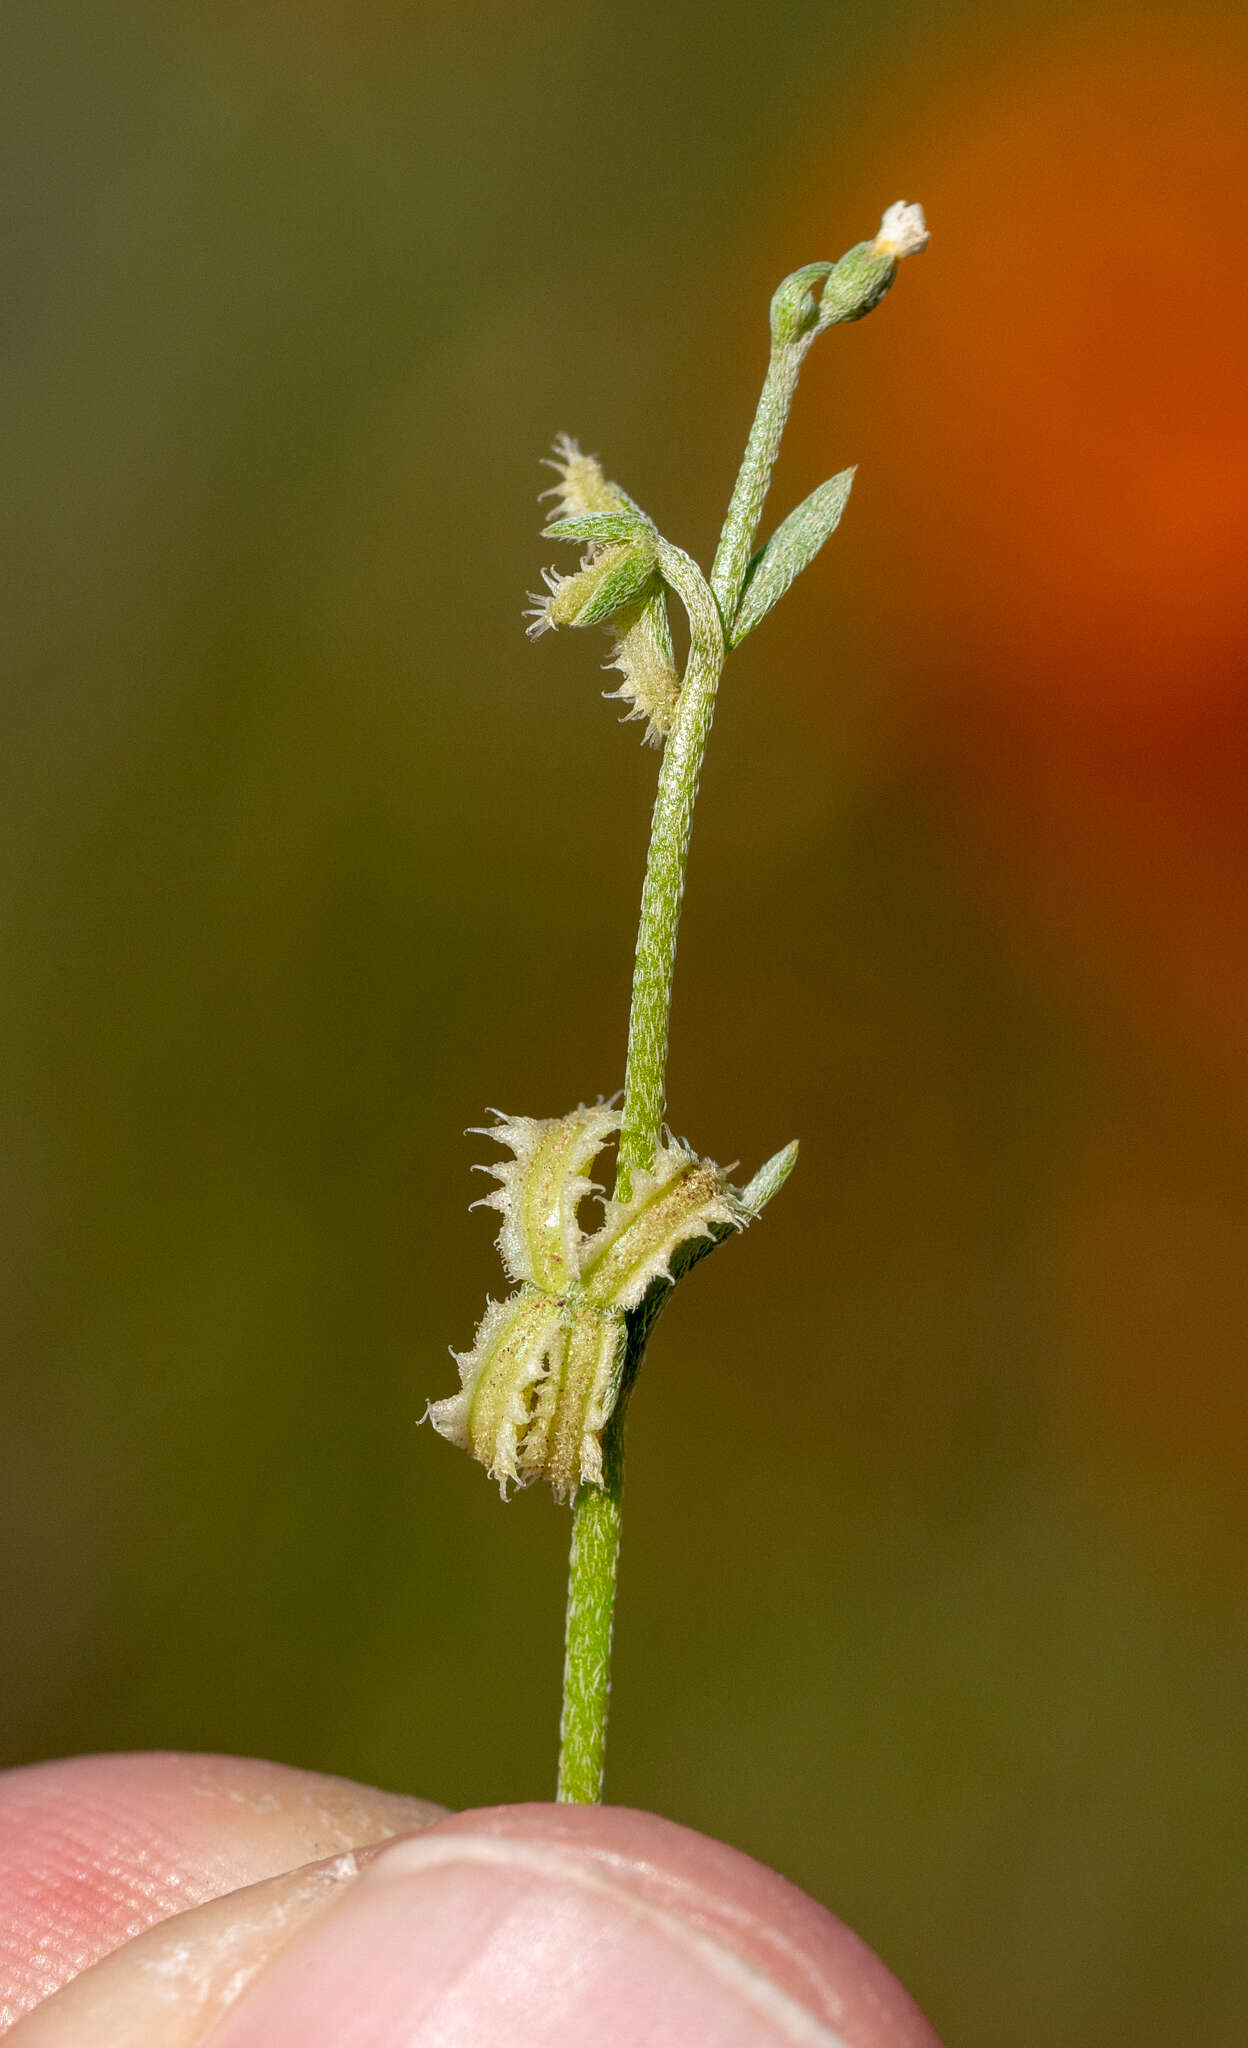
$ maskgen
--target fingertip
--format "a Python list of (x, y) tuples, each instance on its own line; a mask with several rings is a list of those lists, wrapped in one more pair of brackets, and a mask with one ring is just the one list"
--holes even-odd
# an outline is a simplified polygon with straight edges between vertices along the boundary
[(456, 2041), (466, 2048), (584, 2048), (751, 2048), (940, 2048), (932, 2028), (876, 1955), (846, 1926), (786, 1880), (739, 1852), (656, 1816), (626, 1809), (534, 1806), (485, 1809), (451, 1816), (366, 1851), (307, 1866), (162, 1923), (76, 1980), (19, 2026), (13, 2048), (134, 2048), (331, 2048), (389, 2048)]
[(940, 2048), (931, 2026), (878, 1958), (850, 1929), (774, 1872), (736, 1851), (652, 1815), (627, 1810), (536, 1806), (469, 1811), (384, 1847), (331, 1913), (248, 1992), (214, 2039), (214, 2048), (372, 2048), (448, 2040), (529, 2048), (671, 2048), (892, 2048)]
[(85, 1969), (161, 1920), (272, 1876), (426, 1823), (446, 1813), (441, 1806), (261, 1759), (180, 1752), (135, 1752), (67, 1758), (0, 1772), (0, 2032)]
[(742, 1961), (830, 2026), (857, 2028), (865, 2041), (931, 2048), (937, 2039), (906, 1991), (868, 1944), (847, 1924), (780, 1873), (733, 1846), (658, 1815), (633, 1808), (533, 1803), (463, 1811), (445, 1816), (429, 1831), (433, 1836), (474, 1835), (502, 1841), (526, 1841), (570, 1852), (626, 1889), (736, 1953)]

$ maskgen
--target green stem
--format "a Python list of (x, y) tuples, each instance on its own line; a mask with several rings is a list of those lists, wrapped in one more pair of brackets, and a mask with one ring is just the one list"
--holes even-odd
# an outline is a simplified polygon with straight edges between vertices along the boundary
[(597, 1803), (602, 1798), (610, 1681), (613, 1617), (622, 1515), (624, 1398), (620, 1400), (603, 1433), (603, 1485), (583, 1484), (576, 1493), (570, 1555), (557, 1799), (562, 1802)]
[[(773, 340), (769, 365), (718, 547), (710, 586), (690, 557), (660, 538), (657, 549), (658, 570), (683, 603), (690, 623), (690, 650), (673, 726), (667, 738), (656, 796), (642, 897), (632, 990), (624, 1098), (615, 1197), (628, 1199), (634, 1173), (652, 1169), (663, 1119), (675, 956), (696, 797), (732, 620), (739, 604), (767, 491), (811, 331)], [(644, 1328), (632, 1324), (618, 1402), (603, 1433), (603, 1483), (580, 1485), (574, 1502), (565, 1641), (564, 1688), (557, 1798), (562, 1801), (597, 1802), (602, 1796), (613, 1620), (622, 1515), (623, 1436), (628, 1396), (644, 1345)], [(802, 294), (831, 267), (821, 263), (795, 275), (785, 283)]]
[(720, 614), (704, 578), (691, 558), (667, 542), (659, 541), (657, 563), (666, 582), (677, 591), (688, 615), (692, 640), (675, 719), (666, 742), (656, 795), (641, 904), (632, 989), (616, 1199), (628, 1199), (633, 1170), (649, 1171), (653, 1165), (665, 1106), (665, 1083), (677, 938), (685, 885), (693, 813), (726, 647)]
[[(660, 541), (658, 559), (662, 574), (684, 603), (690, 621), (690, 651), (674, 724), (666, 743), (655, 802), (635, 957), (616, 1198), (628, 1199), (633, 1172), (652, 1168), (662, 1125), (675, 956), (695, 800), (726, 650), (719, 610), (700, 570), (684, 552)], [(618, 1401), (603, 1434), (603, 1483), (580, 1485), (574, 1503), (566, 1624), (558, 1800), (591, 1803), (601, 1800), (610, 1681), (612, 1628), (621, 1526), (624, 1426), (628, 1395), (645, 1340), (642, 1325), (633, 1323)]]
[[(921, 210), (900, 204), (886, 214), (877, 240), (857, 245), (836, 265), (821, 261), (793, 272), (777, 288), (769, 307), (772, 342), (769, 365), (723, 527), (709, 584), (689, 557), (655, 535), (657, 565), (664, 582), (680, 596), (690, 623), (690, 652), (658, 780), (636, 948), (615, 1198), (628, 1200), (634, 1175), (652, 1170), (662, 1127), (675, 959), (694, 807), (722, 667), (738, 615), (772, 473), (806, 351), (817, 334), (836, 322), (859, 319), (879, 301), (896, 275), (897, 257), (926, 243)], [(574, 1502), (566, 1630), (558, 1799), (594, 1803), (602, 1797), (614, 1605), (621, 1527), (624, 1423), (628, 1399), (659, 1298), (630, 1315), (619, 1392), (602, 1436), (603, 1483), (579, 1485)], [(797, 1153), (791, 1144), (762, 1168), (741, 1196), (747, 1211), (755, 1215), (787, 1177)]]
[(792, 339), (773, 342), (769, 365), (719, 542), (711, 577), (711, 587), (729, 631), (740, 601), (771, 476), (803, 362), (812, 334), (805, 334)]

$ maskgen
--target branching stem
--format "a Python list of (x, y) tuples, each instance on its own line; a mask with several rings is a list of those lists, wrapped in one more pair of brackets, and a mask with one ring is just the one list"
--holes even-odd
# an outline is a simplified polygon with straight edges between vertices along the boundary
[[(679, 595), (690, 620), (690, 650), (674, 724), (667, 740), (657, 789), (642, 897), (632, 990), (624, 1104), (615, 1195), (628, 1200), (633, 1174), (653, 1167), (663, 1117), (675, 956), (695, 801), (726, 650), (723, 626), (715, 600), (697, 565), (679, 549), (660, 541), (658, 563), (666, 581)], [(613, 1613), (620, 1541), (624, 1428), (627, 1400), (645, 1336), (633, 1325), (617, 1404), (603, 1433), (603, 1484), (581, 1484), (574, 1503), (566, 1627), (558, 1800), (593, 1803), (601, 1799), (609, 1693)]]
[[(709, 584), (691, 558), (655, 535), (655, 561), (666, 585), (681, 598), (690, 623), (690, 651), (659, 776), (642, 898), (632, 990), (616, 1199), (629, 1199), (634, 1176), (653, 1169), (663, 1121), (674, 967), (694, 808), (724, 655), (732, 645), (770, 480), (806, 351), (818, 332), (839, 321), (859, 318), (879, 301), (895, 277), (897, 258), (926, 246), (922, 209), (900, 201), (886, 213), (875, 242), (859, 244), (835, 265), (821, 261), (790, 274), (772, 298), (769, 365), (723, 527)], [(603, 1483), (581, 1483), (575, 1495), (569, 1577), (558, 1799), (594, 1803), (602, 1798), (614, 1603), (620, 1541), (624, 1426), (628, 1398), (645, 1343), (646, 1325), (640, 1310), (628, 1320), (628, 1344), (616, 1403), (602, 1434)], [(848, 484), (820, 512), (780, 530), (768, 546), (782, 545), (773, 580), (778, 596), (828, 536), (843, 506)], [(792, 1166), (792, 1146), (758, 1175), (750, 1195), (761, 1204)]]
[[(676, 949), (695, 803), (727, 646), (726, 637), (738, 601), (805, 348), (801, 341), (775, 345), (716, 557), (714, 590), (688, 555), (665, 541), (659, 541), (658, 569), (684, 605), (690, 625), (690, 649), (674, 722), (667, 739), (656, 794), (641, 905), (630, 1009), (624, 1104), (615, 1195), (627, 1200), (634, 1172), (652, 1168), (663, 1118)], [(603, 1434), (603, 1483), (580, 1485), (573, 1506), (557, 1799), (592, 1804), (602, 1797), (609, 1698), (613, 1618), (622, 1517), (623, 1437), (628, 1398), (645, 1334), (632, 1329), (619, 1399)]]

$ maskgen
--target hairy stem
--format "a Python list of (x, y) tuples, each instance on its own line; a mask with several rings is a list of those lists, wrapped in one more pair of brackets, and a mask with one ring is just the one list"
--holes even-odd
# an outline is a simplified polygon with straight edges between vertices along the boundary
[[(694, 808), (726, 648), (720, 614), (703, 576), (687, 554), (661, 541), (657, 560), (664, 578), (682, 599), (690, 620), (690, 652), (673, 727), (667, 739), (656, 796), (641, 907), (631, 1000), (624, 1104), (615, 1194), (627, 1200), (634, 1172), (652, 1169), (662, 1123), (676, 947)], [(580, 1485), (574, 1503), (567, 1606), (558, 1800), (591, 1803), (601, 1799), (609, 1696), (612, 1628), (621, 1525), (624, 1425), (628, 1394), (645, 1338), (639, 1326), (632, 1333), (618, 1401), (603, 1434), (603, 1483)]]
[(653, 1165), (665, 1104), (665, 1083), (677, 938), (685, 885), (693, 812), (726, 649), (723, 627), (712, 595), (695, 563), (679, 549), (661, 541), (658, 553), (660, 571), (682, 600), (689, 617), (692, 643), (673, 725), (666, 743), (655, 801), (641, 905), (631, 999), (623, 1113), (616, 1190), (617, 1199), (629, 1198), (633, 1170), (648, 1171)]
[(581, 1485), (575, 1498), (570, 1556), (557, 1797), (560, 1802), (596, 1803), (602, 1798), (609, 1699), (613, 1618), (622, 1515), (623, 1431), (626, 1400), (622, 1397), (603, 1432), (603, 1483)]
[[(805, 354), (815, 336), (831, 325), (864, 317), (891, 287), (899, 258), (927, 246), (922, 208), (899, 201), (886, 211), (874, 242), (857, 244), (836, 264), (820, 261), (792, 272), (777, 288), (770, 305), (771, 348), (769, 365), (719, 541), (709, 584), (690, 557), (660, 538), (636, 506), (632, 511), (654, 537), (654, 561), (666, 585), (680, 597), (690, 622), (690, 651), (659, 776), (641, 905), (630, 1011), (625, 1087), (615, 1199), (630, 1198), (634, 1177), (653, 1170), (663, 1119), (675, 957), (696, 795), (725, 655), (806, 565), (840, 517), (852, 471), (830, 480), (772, 536), (780, 551), (753, 615), (744, 618), (742, 604), (764, 504)], [(618, 1395), (602, 1435), (603, 1483), (581, 1483), (575, 1495), (568, 1595), (558, 1799), (591, 1802), (601, 1799), (610, 1681), (612, 1624), (620, 1539), (625, 1411), (649, 1327), (663, 1290), (631, 1315)], [(797, 1152), (792, 1144), (767, 1163), (740, 1196), (746, 1214), (756, 1214), (788, 1176)], [(633, 505), (617, 487), (609, 487), (621, 503)]]
[(721, 534), (711, 577), (711, 586), (724, 620), (725, 629), (730, 632), (740, 599), (772, 473), (810, 337), (806, 336), (773, 343), (769, 365)]

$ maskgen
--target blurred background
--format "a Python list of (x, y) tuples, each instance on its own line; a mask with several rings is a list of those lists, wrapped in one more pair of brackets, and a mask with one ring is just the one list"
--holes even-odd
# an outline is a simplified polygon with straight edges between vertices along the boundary
[(626, 12), (485, 0), (17, 1), (3, 18), (3, 931), (3, 1760), (139, 1745), (251, 1751), (467, 1805), (550, 1795), (568, 1515), (534, 1493), (503, 1508), (481, 1471), (416, 1424), (501, 1277), (470, 1171), (484, 1105), (549, 1116), (620, 1082), (632, 936), (656, 761), (600, 700), (600, 635), (523, 640), (519, 612), (541, 569), (538, 462), (558, 429), (577, 434), (678, 540), (708, 561), (764, 366), (767, 294), (785, 271), (871, 235), (887, 202), (921, 200), (934, 237), (880, 311), (812, 353), (776, 484), (775, 517), (836, 468), (861, 465), (837, 540), (728, 669), (697, 824), (674, 1022), (671, 1119), (700, 1150), (747, 1167), (799, 1134), (800, 1171), (763, 1226), (689, 1281), (657, 1335), (633, 1412), (609, 1795), (720, 1835), (780, 1868), (855, 1924), (909, 1984), (953, 2048), (1242, 2043), (1248, 2021), (1245, 1583), (1248, 1290), (1248, 278), (1242, 257), (1248, 49), (1228, 10), (1067, 4), (1045, 10), (909, 0), (635, 0)]

